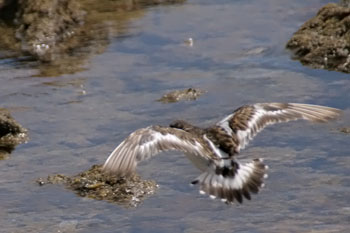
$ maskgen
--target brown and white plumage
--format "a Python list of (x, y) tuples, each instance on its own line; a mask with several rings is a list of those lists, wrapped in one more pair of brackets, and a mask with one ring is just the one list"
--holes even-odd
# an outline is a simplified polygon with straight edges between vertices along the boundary
[(158, 126), (151, 126), (137, 130), (128, 136), (111, 154), (106, 161), (103, 168), (120, 176), (128, 175), (136, 169), (137, 162), (145, 160), (157, 154), (162, 151), (173, 150), (178, 150), (187, 153), (193, 154), (196, 156), (206, 156), (210, 159), (210, 150), (202, 145), (204, 140), (199, 139), (201, 138), (194, 139), (191, 133), (189, 133), (180, 129)]
[(244, 197), (250, 200), (250, 193), (257, 193), (263, 185), (263, 179), (267, 177), (266, 171), (268, 167), (259, 158), (247, 163), (241, 163), (237, 160), (235, 155), (239, 153), (255, 135), (268, 125), (281, 122), (302, 119), (315, 122), (325, 122), (339, 116), (340, 110), (328, 107), (315, 105), (290, 103), (259, 103), (255, 104), (242, 106), (213, 126), (203, 129), (192, 125), (184, 121), (176, 121), (168, 127), (158, 126), (152, 126), (137, 130), (131, 134), (113, 151), (104, 164), (103, 169), (107, 172), (122, 176), (127, 176), (135, 170), (137, 163), (163, 151), (178, 150), (184, 153), (202, 173), (191, 184), (199, 184), (201, 193), (205, 193), (214, 198), (219, 198), (226, 202), (231, 203), (235, 200), (241, 203)]

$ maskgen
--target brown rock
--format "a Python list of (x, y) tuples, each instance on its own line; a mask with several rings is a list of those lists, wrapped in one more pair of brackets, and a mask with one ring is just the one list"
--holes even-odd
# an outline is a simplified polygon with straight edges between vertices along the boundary
[(0, 159), (3, 159), (7, 157), (15, 147), (18, 144), (25, 142), (27, 139), (27, 130), (25, 129), (19, 124), (14, 120), (8, 111), (4, 109), (0, 109)]
[(69, 189), (73, 191), (79, 196), (108, 201), (114, 203), (127, 207), (135, 207), (143, 201), (144, 199), (153, 194), (158, 186), (154, 181), (148, 180), (142, 180), (136, 173), (127, 178), (121, 177), (117, 177), (103, 173), (101, 169), (102, 165), (93, 165), (91, 168), (74, 176), (66, 176), (61, 174), (49, 175), (47, 179), (40, 178), (36, 180), (39, 185), (52, 184), (62, 184)]
[(350, 73), (350, 8), (341, 6), (333, 3), (329, 3), (320, 9), (316, 16), (306, 22), (293, 36), (287, 43), (286, 47), (294, 52), (295, 57), (294, 58), (299, 60), (304, 64), (316, 68), (320, 68)]
[(187, 88), (189, 89), (180, 90), (176, 90), (163, 95), (160, 99), (156, 100), (164, 103), (172, 103), (180, 101), (189, 100), (195, 100), (204, 93), (206, 92), (204, 91), (199, 89), (193, 88)]

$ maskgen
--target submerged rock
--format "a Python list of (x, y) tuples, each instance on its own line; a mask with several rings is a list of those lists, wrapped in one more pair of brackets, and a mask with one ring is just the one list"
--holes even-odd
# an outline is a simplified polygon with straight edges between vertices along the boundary
[(25, 129), (19, 124), (15, 121), (7, 110), (3, 109), (0, 108), (0, 159), (3, 159), (7, 157), (12, 151), (15, 147), (17, 145), (26, 141), (27, 139), (27, 130)]
[(176, 90), (163, 95), (160, 99), (156, 100), (164, 103), (172, 103), (180, 101), (189, 100), (195, 100), (204, 93), (206, 92), (206, 91), (194, 88), (187, 88), (189, 89), (180, 90)]
[(36, 181), (39, 185), (52, 184), (62, 184), (69, 189), (74, 191), (78, 196), (91, 198), (99, 200), (104, 200), (125, 206), (134, 207), (141, 203), (144, 199), (153, 194), (158, 186), (155, 181), (149, 180), (142, 180), (141, 177), (135, 174), (128, 178), (122, 177), (121, 178), (103, 173), (101, 169), (102, 165), (93, 165), (90, 169), (74, 176), (68, 176), (60, 174), (50, 175), (45, 179), (40, 178)]
[(349, 73), (350, 71), (350, 8), (333, 3), (329, 3), (320, 9), (316, 16), (304, 23), (288, 42), (286, 47), (294, 52), (295, 56), (294, 58), (299, 60), (304, 64), (316, 68), (320, 68), (339, 71)]

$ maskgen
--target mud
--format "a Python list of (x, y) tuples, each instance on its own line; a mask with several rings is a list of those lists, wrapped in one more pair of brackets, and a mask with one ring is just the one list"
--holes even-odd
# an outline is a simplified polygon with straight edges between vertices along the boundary
[(205, 91), (200, 89), (192, 88), (187, 88), (189, 89), (180, 90), (176, 90), (168, 93), (164, 95), (159, 99), (157, 101), (164, 103), (172, 103), (180, 101), (196, 100), (198, 98), (203, 94), (207, 91)]
[(350, 70), (350, 8), (343, 6), (347, 3), (341, 5), (330, 3), (320, 9), (316, 16), (304, 23), (301, 27), (292, 37), (288, 42), (286, 46), (289, 49), (293, 51), (295, 59), (299, 60), (302, 64), (310, 66), (314, 68), (319, 68), (344, 72), (349, 74)]
[(17, 145), (26, 141), (27, 139), (27, 130), (23, 128), (20, 124), (15, 121), (10, 114), (6, 109), (1, 109), (0, 107), (0, 160), (3, 159), (7, 158)]
[(135, 207), (148, 197), (154, 193), (158, 186), (155, 181), (149, 180), (142, 180), (141, 177), (135, 174), (127, 178), (118, 178), (114, 176), (103, 173), (101, 169), (103, 165), (93, 165), (90, 169), (73, 176), (68, 176), (60, 174), (50, 175), (45, 179), (41, 178), (37, 179), (37, 183), (40, 185), (53, 184), (62, 184), (67, 188), (75, 192), (78, 196), (91, 198), (98, 200), (103, 200), (127, 207)]

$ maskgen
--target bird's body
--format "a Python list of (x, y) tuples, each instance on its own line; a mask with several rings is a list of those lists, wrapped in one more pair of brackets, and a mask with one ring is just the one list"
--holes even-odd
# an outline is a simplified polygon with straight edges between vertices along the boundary
[(202, 174), (190, 183), (200, 185), (200, 192), (209, 194), (213, 198), (218, 198), (231, 204), (235, 200), (241, 203), (244, 197), (250, 199), (250, 193), (257, 193), (264, 184), (263, 179), (267, 177), (266, 172), (268, 168), (260, 158), (247, 163), (241, 163), (236, 159), (237, 155), (259, 131), (268, 125), (280, 122), (302, 119), (317, 122), (325, 122), (335, 118), (341, 113), (338, 109), (315, 105), (288, 103), (258, 103), (256, 104), (242, 106), (216, 124), (207, 128), (200, 128), (183, 121), (174, 121), (169, 127), (159, 126), (151, 126), (137, 130), (131, 134), (113, 151), (104, 164), (103, 169), (107, 172), (122, 176), (127, 176), (135, 170), (137, 163), (163, 151), (174, 150), (182, 151), (202, 173)]

